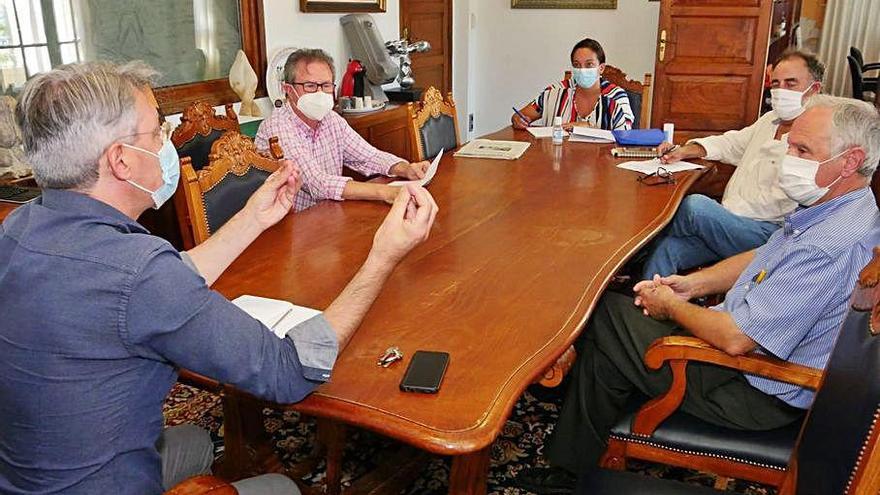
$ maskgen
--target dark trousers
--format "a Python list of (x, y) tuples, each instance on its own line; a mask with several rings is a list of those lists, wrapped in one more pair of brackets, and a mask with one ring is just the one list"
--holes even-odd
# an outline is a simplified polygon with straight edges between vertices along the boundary
[[(632, 298), (614, 293), (607, 293), (600, 302), (577, 344), (578, 360), (570, 375), (570, 382), (559, 420), (550, 439), (545, 456), (552, 465), (562, 467), (577, 474), (596, 466), (606, 447), (609, 430), (619, 417), (628, 398), (633, 392), (653, 397), (664, 394), (671, 384), (672, 376), (667, 366), (657, 371), (649, 371), (642, 362), (645, 352), (652, 342), (661, 337), (686, 333), (674, 323), (656, 321), (643, 315), (640, 309), (634, 306)], [(687, 391), (681, 410), (706, 421), (726, 427), (747, 430), (765, 430), (783, 426), (801, 418), (801, 411), (751, 386), (742, 374), (734, 370), (701, 363), (690, 363), (687, 369)]]

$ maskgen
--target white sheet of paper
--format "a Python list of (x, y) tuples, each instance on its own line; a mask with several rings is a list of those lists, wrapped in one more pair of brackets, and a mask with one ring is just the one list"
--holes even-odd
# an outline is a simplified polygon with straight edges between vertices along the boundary
[(280, 338), (284, 338), (288, 331), (300, 323), (320, 314), (321, 311), (306, 307), (295, 305), (287, 301), (248, 295), (242, 295), (231, 302), (272, 330)]
[(634, 171), (646, 174), (656, 173), (660, 167), (672, 173), (689, 170), (696, 170), (704, 168), (704, 166), (684, 161), (680, 161), (667, 164), (660, 163), (660, 159), (655, 159), (640, 161), (631, 161), (618, 164), (617, 167), (623, 169)]
[(394, 186), (403, 186), (409, 183), (417, 184), (423, 187), (428, 185), (431, 181), (436, 173), (441, 159), (445, 150), (441, 149), (429, 166), (424, 177), (420, 180), (400, 181), (394, 181), (388, 184)]
[[(539, 126), (537, 127), (530, 127), (525, 129), (530, 133), (536, 138), (552, 138), (553, 127)], [(570, 133), (563, 131), (563, 136), (568, 136)]]
[(569, 140), (573, 142), (608, 143), (612, 143), (616, 142), (612, 132), (607, 130), (581, 126), (576, 126), (572, 128), (572, 133)]

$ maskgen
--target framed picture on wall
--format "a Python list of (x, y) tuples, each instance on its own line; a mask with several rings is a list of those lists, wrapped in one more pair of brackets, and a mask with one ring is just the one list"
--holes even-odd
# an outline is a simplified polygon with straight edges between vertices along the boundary
[(511, 8), (544, 9), (617, 9), (617, 0), (511, 0)]
[(300, 0), (300, 7), (302, 12), (313, 13), (327, 12), (338, 13), (371, 12), (386, 12), (386, 0)]

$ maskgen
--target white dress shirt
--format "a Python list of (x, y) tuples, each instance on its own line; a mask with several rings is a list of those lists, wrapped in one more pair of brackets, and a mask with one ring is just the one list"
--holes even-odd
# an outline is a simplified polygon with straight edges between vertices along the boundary
[(707, 152), (706, 159), (720, 161), (737, 167), (725, 188), (721, 204), (732, 213), (760, 221), (767, 221), (781, 224), (785, 215), (791, 212), (797, 207), (797, 203), (788, 198), (779, 186), (778, 178), (782, 160), (787, 151), (787, 133), (779, 140), (775, 139), (779, 119), (775, 112), (770, 111), (751, 125), (741, 130), (728, 131), (722, 135), (696, 139), (690, 141), (700, 144)]

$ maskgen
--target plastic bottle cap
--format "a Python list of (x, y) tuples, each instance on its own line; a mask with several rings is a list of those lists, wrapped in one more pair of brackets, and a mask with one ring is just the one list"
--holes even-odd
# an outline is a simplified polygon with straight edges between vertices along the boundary
[(554, 116), (553, 125), (556, 126), (561, 126), (562, 124), (562, 120), (561, 116), (556, 116), (555, 118)]

